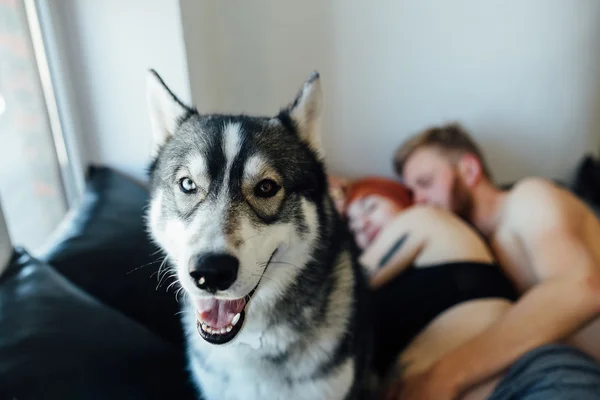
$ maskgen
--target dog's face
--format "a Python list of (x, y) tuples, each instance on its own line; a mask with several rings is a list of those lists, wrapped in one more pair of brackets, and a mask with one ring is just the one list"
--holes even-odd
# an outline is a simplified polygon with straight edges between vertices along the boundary
[(148, 222), (151, 235), (166, 253), (177, 272), (178, 280), (196, 307), (199, 333), (208, 342), (218, 344), (229, 342), (236, 336), (244, 322), (245, 308), (251, 296), (258, 291), (264, 297), (275, 296), (285, 289), (308, 261), (315, 242), (327, 190), (318, 130), (321, 102), (319, 75), (315, 73), (308, 79), (292, 104), (273, 118), (217, 115), (201, 115), (181, 103), (169, 90), (153, 70), (148, 79), (148, 97), (155, 140), (155, 157), (151, 169), (151, 199)]

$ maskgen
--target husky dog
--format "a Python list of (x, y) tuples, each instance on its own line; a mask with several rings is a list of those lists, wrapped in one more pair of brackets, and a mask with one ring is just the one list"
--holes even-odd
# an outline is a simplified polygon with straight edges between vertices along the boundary
[(322, 99), (319, 74), (315, 72), (309, 77), (293, 102), (274, 117), (258, 117), (241, 115), (203, 115), (185, 105), (170, 91), (156, 72), (150, 70), (148, 80), (148, 100), (155, 143), (154, 158), (150, 168), (151, 190), (148, 225), (151, 236), (165, 252), (186, 295), (183, 314), (190, 371), (201, 394), (206, 400), (263, 399), (350, 399), (365, 398), (370, 343), (369, 324), (365, 317), (365, 279), (358, 265), (351, 236), (339, 217), (329, 196), (319, 130)]

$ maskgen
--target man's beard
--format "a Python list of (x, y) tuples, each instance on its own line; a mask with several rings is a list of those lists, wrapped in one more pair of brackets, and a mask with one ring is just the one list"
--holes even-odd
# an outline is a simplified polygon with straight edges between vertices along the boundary
[(455, 174), (454, 180), (452, 184), (451, 197), (451, 210), (460, 217), (466, 221), (470, 221), (472, 215), (473, 207), (473, 198), (467, 187), (463, 183), (459, 177)]

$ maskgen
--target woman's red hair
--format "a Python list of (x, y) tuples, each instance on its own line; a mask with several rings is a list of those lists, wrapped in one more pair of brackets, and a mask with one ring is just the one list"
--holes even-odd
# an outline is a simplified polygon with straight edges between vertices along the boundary
[(412, 205), (412, 196), (410, 190), (404, 185), (394, 180), (381, 177), (367, 177), (351, 182), (346, 189), (346, 198), (344, 211), (344, 215), (349, 204), (358, 199), (371, 195), (378, 195), (390, 200), (403, 209)]

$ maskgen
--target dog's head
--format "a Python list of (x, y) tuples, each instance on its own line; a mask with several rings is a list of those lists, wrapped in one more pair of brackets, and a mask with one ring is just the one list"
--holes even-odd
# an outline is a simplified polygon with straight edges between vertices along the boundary
[(232, 340), (240, 330), (244, 320), (246, 305), (255, 292), (265, 298), (276, 296), (284, 290), (309, 260), (316, 242), (327, 194), (327, 183), (322, 160), (319, 127), (321, 108), (320, 75), (313, 73), (290, 105), (273, 117), (258, 117), (223, 115), (203, 115), (179, 101), (154, 71), (150, 71), (148, 79), (148, 100), (155, 143), (154, 158), (151, 168), (151, 202), (148, 215), (149, 230), (153, 238), (166, 253), (177, 272), (178, 280), (196, 307), (200, 335), (210, 343), (221, 344)]

